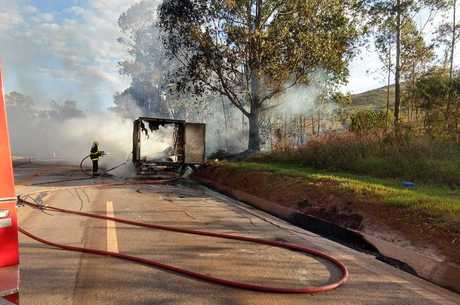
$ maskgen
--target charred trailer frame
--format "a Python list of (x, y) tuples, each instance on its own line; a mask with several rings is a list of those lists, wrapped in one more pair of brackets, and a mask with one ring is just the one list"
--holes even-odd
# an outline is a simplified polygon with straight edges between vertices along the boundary
[[(181, 120), (168, 119), (148, 117), (141, 117), (133, 122), (133, 143), (132, 160), (138, 175), (155, 175), (161, 173), (183, 171), (188, 167), (194, 168), (198, 165), (205, 163), (205, 152), (206, 125), (202, 123), (192, 123)], [(142, 133), (152, 133), (160, 128), (160, 126), (165, 127), (170, 126), (174, 126), (172, 154), (176, 158), (165, 161), (144, 159), (141, 155), (141, 141)]]

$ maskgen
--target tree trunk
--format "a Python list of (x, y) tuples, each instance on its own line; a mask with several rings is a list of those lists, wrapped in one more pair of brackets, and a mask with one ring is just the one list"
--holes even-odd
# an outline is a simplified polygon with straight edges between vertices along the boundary
[[(449, 71), (450, 79), (452, 82), (454, 70), (453, 63), (454, 65), (454, 57), (456, 38), (456, 0), (454, 0), (453, 3), (453, 10), (452, 31), (452, 35), (450, 59), (450, 67)], [(449, 91), (446, 108), (446, 125), (447, 133), (449, 133), (451, 126), (450, 117), (451, 113), (451, 106), (453, 95), (453, 91), (452, 86)]]
[(412, 64), (412, 76), (411, 74), (412, 80), (412, 91), (410, 99), (410, 103), (408, 106), (408, 115), (409, 121), (410, 123), (413, 115), (413, 111), (412, 110), (415, 103), (415, 95), (414, 95), (416, 84), (416, 66), (415, 59), (414, 62)]
[(454, 57), (456, 38), (456, 4), (457, 0), (454, 0), (453, 3), (453, 13), (452, 32), (451, 50), (450, 59), (450, 78), (454, 77), (453, 76), (453, 67)]
[[(260, 105), (261, 83), (259, 72), (260, 64), (257, 52), (257, 47), (259, 46), (259, 42), (249, 40), (248, 45), (249, 60), (248, 61), (249, 71), (248, 71), (250, 78), (250, 91), (251, 95), (250, 100), (251, 109), (248, 117), (249, 121), (249, 132), (248, 151), (260, 151), (261, 147), (260, 128), (260, 117), (261, 103)], [(248, 23), (252, 32), (254, 33), (259, 29), (262, 13), (262, 0), (256, 0), (254, 8), (252, 0), (247, 4), (247, 15)], [(254, 10), (254, 19), (252, 16), (253, 8)]]
[(396, 12), (397, 16), (396, 25), (396, 52), (395, 75), (395, 101), (394, 110), (395, 108), (394, 115), (394, 126), (397, 132), (399, 128), (399, 122), (400, 100), (400, 62), (401, 40), (401, 9), (400, 0), (396, 0)]
[(254, 107), (251, 112), (248, 118), (249, 120), (249, 135), (248, 150), (251, 151), (260, 151), (261, 147), (260, 128), (259, 129), (260, 117), (260, 110)]
[(321, 121), (321, 113), (319, 109), (318, 111), (318, 121), (317, 130), (317, 134), (320, 135)]
[(315, 134), (315, 125), (314, 118), (314, 114), (312, 114), (311, 119), (312, 132), (312, 136), (316, 135)]
[(228, 122), (226, 109), (223, 95), (221, 98), (222, 104), (222, 108), (224, 119), (225, 124), (224, 127), (225, 127), (224, 132), (225, 146), (225, 150), (228, 151), (228, 138), (227, 140), (228, 132)]
[(385, 128), (388, 129), (388, 119), (390, 102), (390, 98), (391, 72), (391, 42), (389, 39), (388, 58), (388, 66), (387, 85), (387, 96), (385, 124)]
[(269, 125), (269, 129), (270, 145), (270, 150), (273, 151), (273, 122), (271, 117), (269, 120), (268, 127)]

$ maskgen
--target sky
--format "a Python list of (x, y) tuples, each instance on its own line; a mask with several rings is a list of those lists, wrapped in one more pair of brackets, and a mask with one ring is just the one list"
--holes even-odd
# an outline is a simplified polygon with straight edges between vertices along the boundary
[[(114, 94), (129, 87), (129, 79), (119, 74), (118, 62), (127, 57), (127, 50), (116, 41), (122, 34), (117, 24), (118, 16), (139, 0), (0, 0), (0, 59), (3, 65), (6, 92), (17, 91), (33, 97), (37, 101), (42, 101), (71, 99), (77, 101), (82, 109), (97, 110), (111, 106)], [(376, 52), (371, 47), (361, 48), (359, 55), (350, 64), (350, 74), (349, 83), (342, 90), (356, 93), (383, 86), (385, 82), (385, 75), (376, 73), (380, 66)], [(456, 55), (456, 63), (460, 63), (460, 57)]]
[(132, 5), (133, 0), (41, 0), (0, 0), (0, 57), (3, 63), (5, 88), (7, 92), (15, 90), (33, 97), (37, 101), (42, 101), (71, 99), (78, 101), (82, 108), (93, 109), (110, 106), (115, 92), (125, 89), (129, 84), (129, 80), (119, 75), (117, 63), (127, 56), (126, 51), (116, 40), (122, 35), (117, 24), (118, 17)]

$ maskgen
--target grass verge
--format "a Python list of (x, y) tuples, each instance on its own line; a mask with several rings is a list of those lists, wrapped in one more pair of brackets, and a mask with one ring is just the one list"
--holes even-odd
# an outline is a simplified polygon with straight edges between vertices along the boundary
[[(377, 178), (366, 176), (353, 175), (347, 173), (318, 170), (306, 167), (300, 167), (297, 165), (282, 163), (240, 162), (225, 162), (224, 165), (235, 170), (268, 171), (277, 174), (304, 178), (308, 181), (324, 181), (333, 182), (337, 192), (350, 192), (361, 202), (369, 202), (377, 200), (379, 202), (396, 207), (408, 209), (409, 212), (420, 213), (430, 218), (434, 226), (451, 231), (460, 232), (460, 189), (454, 189), (437, 185), (423, 184), (419, 184), (413, 189), (408, 189), (402, 186), (402, 180)], [(375, 200), (368, 200), (371, 198)]]

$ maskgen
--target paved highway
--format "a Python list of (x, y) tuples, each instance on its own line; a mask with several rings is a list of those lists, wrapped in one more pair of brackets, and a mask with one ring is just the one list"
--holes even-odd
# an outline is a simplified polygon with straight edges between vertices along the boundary
[[(41, 185), (32, 185), (43, 182), (81, 177), (76, 168), (65, 166), (25, 164), (14, 169), (18, 194), (40, 191), (33, 196), (34, 201), (70, 209), (158, 224), (249, 236), (296, 243), (322, 251), (343, 261), (350, 270), (350, 279), (345, 285), (331, 292), (315, 295), (289, 295), (260, 293), (229, 288), (203, 282), (154, 268), (110, 258), (51, 249), (24, 236), (20, 236), (21, 266), (21, 305), (70, 305), (123, 304), (136, 305), (159, 304), (194, 304), (198, 305), (217, 304), (284, 304), (351, 305), (368, 304), (383, 305), (387, 304), (402, 305), (460, 304), (460, 295), (451, 292), (389, 266), (368, 255), (353, 250), (288, 224), (276, 218), (200, 186), (189, 183), (165, 185), (129, 185), (114, 187), (86, 187), (95, 183), (109, 183), (115, 180), (105, 178)], [(20, 226), (51, 241), (118, 252), (158, 260), (165, 263), (220, 277), (247, 282), (287, 287), (298, 287), (324, 284), (338, 277), (337, 270), (323, 261), (286, 250), (241, 242), (152, 230), (106, 221), (52, 212), (45, 213), (22, 206), (19, 210)]]

